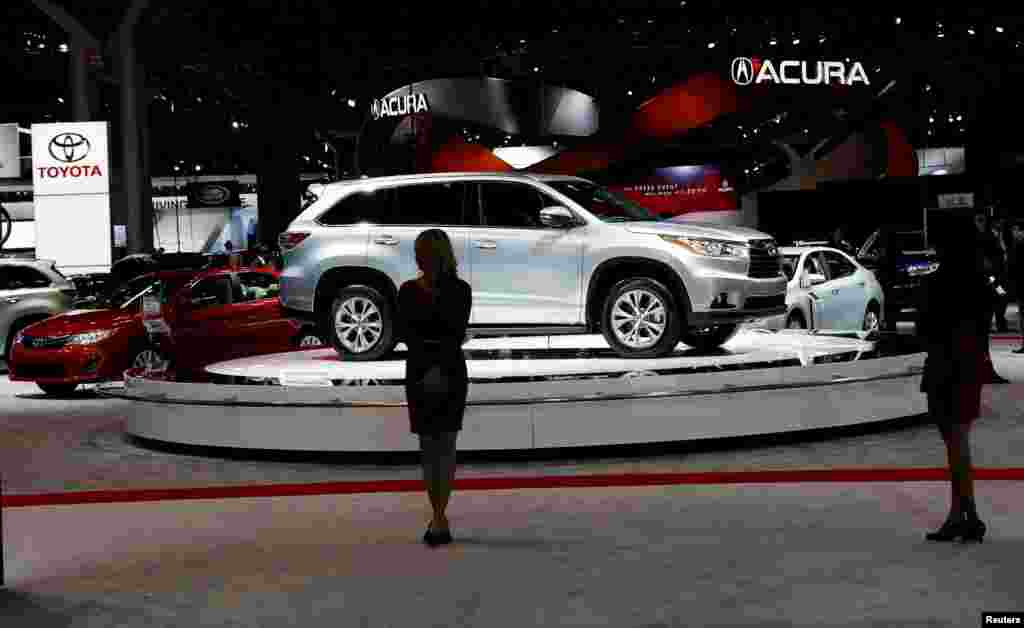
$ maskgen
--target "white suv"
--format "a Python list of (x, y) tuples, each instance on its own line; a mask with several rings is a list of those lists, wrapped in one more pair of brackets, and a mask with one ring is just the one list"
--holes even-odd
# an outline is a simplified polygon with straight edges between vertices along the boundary
[(575, 177), (464, 173), (367, 178), (327, 185), (278, 239), (284, 256), (280, 301), (293, 315), (316, 320), (339, 353), (348, 360), (378, 360), (394, 347), (393, 319), (398, 286), (418, 275), (413, 248), (417, 235), (429, 227), (444, 228), (454, 246), (461, 276), (473, 286), (471, 329), (474, 336), (602, 332), (613, 351), (624, 357), (659, 357), (672, 352), (680, 341), (704, 351), (724, 344), (742, 323), (785, 313), (786, 283), (775, 242), (766, 234), (750, 229), (658, 221), (645, 209), (589, 181)]

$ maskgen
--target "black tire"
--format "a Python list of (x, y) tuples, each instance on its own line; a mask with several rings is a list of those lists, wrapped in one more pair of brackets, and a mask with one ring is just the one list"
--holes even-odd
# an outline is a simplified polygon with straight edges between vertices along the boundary
[[(862, 331), (879, 333), (883, 328), (883, 324), (880, 318), (880, 309), (877, 303), (872, 302), (867, 306), (862, 323)], [(876, 318), (872, 330), (870, 320), (872, 315)]]
[[(622, 281), (613, 286), (605, 298), (601, 321), (602, 332), (610, 347), (620, 356), (626, 358), (653, 358), (662, 357), (672, 352), (678, 344), (682, 322), (678, 304), (671, 294), (661, 283), (649, 278), (630, 278)], [(660, 335), (649, 344), (645, 343), (641, 346), (631, 346), (622, 341), (617, 335), (613, 318), (613, 311), (619, 298), (633, 291), (637, 291), (648, 298), (655, 297), (662, 302), (664, 309), (663, 323), (664, 328)]]
[(689, 329), (682, 334), (682, 342), (691, 347), (701, 352), (708, 352), (719, 348), (731, 339), (738, 331), (740, 325), (732, 324), (730, 325), (721, 325), (702, 330)]
[[(351, 285), (339, 290), (331, 306), (329, 317), (323, 324), (323, 329), (335, 350), (343, 359), (353, 361), (371, 361), (379, 359), (391, 351), (396, 343), (394, 337), (393, 309), (387, 298), (376, 289), (363, 285)], [(347, 305), (357, 309), (366, 302), (370, 302), (377, 311), (377, 315), (371, 315), (366, 322), (380, 322), (379, 334), (365, 349), (357, 350), (355, 341), (356, 336), (350, 333), (348, 337), (344, 339), (339, 336), (335, 323), (340, 310)], [(364, 333), (363, 341), (371, 340)]]
[(52, 396), (61, 397), (69, 395), (77, 389), (78, 384), (74, 383), (45, 383), (37, 382), (37, 386), (46, 394)]
[(172, 366), (171, 362), (167, 354), (151, 344), (137, 345), (132, 352), (131, 364), (128, 368), (144, 368), (143, 363), (143, 354), (148, 352), (152, 354), (154, 363), (161, 360), (164, 364), (164, 370), (170, 370)]
[(805, 330), (808, 329), (808, 325), (802, 313), (798, 310), (793, 312), (792, 312), (786, 320), (786, 329), (801, 329)]
[[(323, 335), (314, 328), (306, 328), (299, 332), (294, 339), (294, 344), (296, 348), (301, 350), (324, 347), (328, 344), (323, 339)], [(315, 339), (318, 344), (311, 342)]]

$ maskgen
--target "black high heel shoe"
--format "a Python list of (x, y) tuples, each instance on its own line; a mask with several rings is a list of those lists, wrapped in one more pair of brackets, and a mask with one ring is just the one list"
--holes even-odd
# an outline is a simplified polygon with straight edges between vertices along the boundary
[(950, 542), (964, 535), (965, 531), (965, 522), (961, 521), (951, 521), (947, 520), (938, 530), (925, 534), (925, 538), (929, 541)]
[(982, 543), (985, 535), (987, 531), (987, 527), (984, 522), (979, 519), (974, 519), (963, 522), (961, 543), (973, 542)]

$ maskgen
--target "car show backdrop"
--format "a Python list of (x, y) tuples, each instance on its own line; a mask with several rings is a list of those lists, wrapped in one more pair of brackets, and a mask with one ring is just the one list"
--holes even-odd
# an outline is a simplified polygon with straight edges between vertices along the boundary
[(630, 175), (608, 185), (609, 188), (664, 218), (708, 212), (737, 211), (739, 207), (737, 193), (718, 167), (711, 165), (692, 165), (658, 168), (648, 172)]

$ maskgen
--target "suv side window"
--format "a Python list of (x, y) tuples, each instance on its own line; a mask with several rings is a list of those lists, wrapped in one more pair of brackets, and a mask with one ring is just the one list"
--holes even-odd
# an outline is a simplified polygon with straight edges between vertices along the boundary
[(540, 212), (544, 205), (545, 200), (539, 191), (528, 185), (508, 182), (488, 182), (480, 184), (484, 221), (485, 226), (513, 228), (543, 228), (540, 218)]
[(232, 289), (230, 277), (226, 275), (212, 277), (202, 280), (193, 287), (191, 293), (191, 299), (196, 307), (206, 307), (229, 304)]
[(397, 196), (397, 214), (394, 224), (422, 226), (436, 225), (441, 226), (472, 226), (476, 224), (475, 220), (466, 220), (467, 197), (470, 186), (463, 182), (439, 182), (424, 184), (411, 184), (395, 188), (394, 192)]
[(276, 297), (279, 293), (279, 284), (277, 279), (272, 275), (266, 273), (248, 272), (238, 273), (238, 278), (241, 290), (241, 301), (249, 301)]
[(814, 274), (818, 274), (828, 278), (829, 276), (820, 257), (820, 253), (814, 252), (808, 254), (805, 259), (804, 266), (804, 275)]
[(374, 224), (394, 224), (395, 213), (394, 200), (394, 193), (392, 189), (383, 189), (370, 192), (357, 192), (341, 199), (319, 217), (318, 221), (322, 224), (329, 226), (338, 226), (356, 224), (363, 222)]
[(844, 278), (854, 274), (857, 268), (848, 260), (843, 256), (837, 253), (830, 251), (823, 252), (829, 271), (830, 279), (833, 280)]
[(35, 269), (27, 266), (15, 265), (0, 266), (0, 290), (17, 290), (31, 288), (43, 288), (51, 285), (50, 279)]

